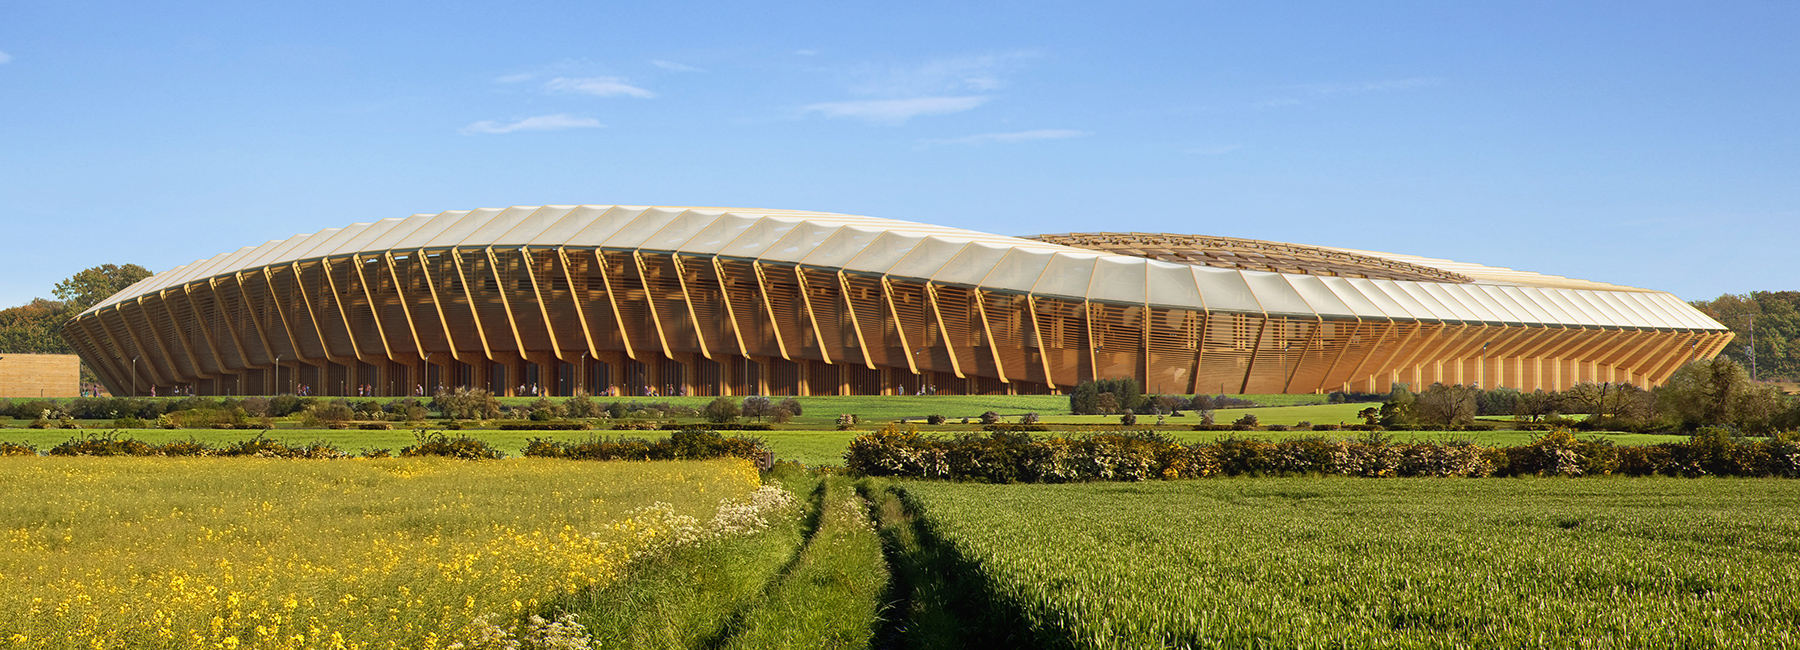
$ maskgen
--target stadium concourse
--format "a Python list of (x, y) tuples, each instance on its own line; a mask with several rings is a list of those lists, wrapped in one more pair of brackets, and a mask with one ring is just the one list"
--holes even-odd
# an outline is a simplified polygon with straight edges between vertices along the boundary
[(456, 210), (349, 225), (245, 248), (155, 274), (75, 317), (63, 334), (113, 393), (409, 395), (455, 386), (485, 387), (498, 394), (741, 395), (1054, 393), (1093, 378), (1136, 377), (1152, 393), (1380, 392), (1401, 381), (1418, 387), (1434, 382), (1555, 389), (1586, 380), (1658, 385), (1685, 361), (1716, 355), (1733, 336), (1727, 329), (1668, 293), (1421, 257), (1210, 236), (1131, 233), (1061, 234), (1019, 238), (906, 221), (805, 211), (594, 205)]

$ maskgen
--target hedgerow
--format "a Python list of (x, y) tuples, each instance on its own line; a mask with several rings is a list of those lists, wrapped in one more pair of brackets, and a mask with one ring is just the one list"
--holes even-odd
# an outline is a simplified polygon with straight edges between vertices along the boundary
[(1397, 441), (1377, 431), (1352, 439), (1304, 438), (1275, 441), (1231, 438), (1185, 445), (1154, 431), (1101, 432), (1079, 437), (1034, 437), (1025, 431), (1002, 431), (949, 437), (920, 435), (916, 429), (892, 426), (854, 439), (844, 457), (848, 471), (861, 475), (924, 478), (1000, 483), (1041, 482), (1130, 481), (1248, 475), (1334, 475), (1375, 478), (1396, 477), (1574, 476), (1621, 475), (1800, 477), (1800, 435), (1788, 433), (1761, 440), (1738, 438), (1721, 429), (1704, 429), (1687, 440), (1640, 447), (1619, 447), (1602, 438), (1578, 439), (1568, 430), (1553, 430), (1520, 447), (1487, 447), (1467, 441)]
[(734, 457), (755, 460), (766, 450), (761, 440), (752, 438), (727, 438), (715, 431), (674, 431), (667, 439), (653, 440), (634, 438), (591, 438), (582, 442), (568, 442), (539, 438), (529, 439), (523, 455), (527, 457), (561, 458), (579, 460), (698, 460)]

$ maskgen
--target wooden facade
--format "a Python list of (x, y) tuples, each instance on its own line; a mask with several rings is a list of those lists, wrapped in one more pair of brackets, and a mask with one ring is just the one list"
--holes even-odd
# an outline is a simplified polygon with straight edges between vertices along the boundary
[[(1266, 275), (1278, 279), (1303, 304), (1335, 308), (1275, 309), (1261, 275), (1241, 280), (1255, 300), (1207, 299), (1207, 280), (1195, 269), (1191, 298), (1153, 286), (1158, 273), (1188, 274), (1173, 263), (1135, 271), (1136, 293), (1056, 290), (1054, 259), (1034, 268), (1031, 283), (1007, 287), (949, 272), (970, 250), (945, 257), (933, 273), (869, 271), (841, 265), (734, 255), (727, 249), (688, 251), (593, 245), (483, 242), (474, 234), (489, 224), (469, 223), (459, 244), (361, 250), (261, 263), (251, 248), (184, 271), (190, 277), (146, 281), (71, 321), (64, 334), (114, 395), (187, 388), (198, 394), (273, 394), (356, 395), (363, 385), (386, 397), (467, 384), (509, 394), (718, 395), (939, 394), (1050, 394), (1092, 378), (1133, 376), (1152, 393), (1380, 392), (1399, 382), (1420, 386), (1435, 382), (1554, 389), (1589, 380), (1657, 385), (1685, 361), (1716, 355), (1732, 337), (1647, 296), (1546, 297), (1501, 287), (1432, 288), (1383, 279)], [(1566, 314), (1576, 299), (1607, 305), (1613, 322), (1523, 322), (1529, 313)], [(1407, 299), (1411, 315), (1464, 303), (1483, 318), (1396, 317)], [(1087, 265), (1086, 287), (1108, 281), (1109, 270), (1085, 257), (1051, 251)], [(1011, 257), (1003, 250), (978, 277), (994, 279)], [(567, 209), (538, 230), (574, 229)], [(1640, 314), (1645, 322), (1633, 326), (1621, 314)], [(875, 234), (863, 246), (883, 246)]]

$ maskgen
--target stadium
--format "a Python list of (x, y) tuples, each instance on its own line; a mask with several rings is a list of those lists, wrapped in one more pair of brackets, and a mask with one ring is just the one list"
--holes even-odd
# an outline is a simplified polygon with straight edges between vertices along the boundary
[(696, 395), (1045, 394), (1097, 378), (1136, 377), (1151, 394), (1383, 392), (1396, 383), (1556, 389), (1587, 381), (1659, 385), (1683, 362), (1716, 355), (1733, 337), (1727, 329), (1668, 293), (1431, 258), (1223, 237), (1135, 233), (1090, 233), (1012, 237), (914, 222), (819, 212), (717, 208), (568, 205), (453, 211), (360, 223), (248, 247), (155, 274), (75, 317), (62, 334), (113, 394), (308, 394), (398, 396), (468, 385), (501, 394)]

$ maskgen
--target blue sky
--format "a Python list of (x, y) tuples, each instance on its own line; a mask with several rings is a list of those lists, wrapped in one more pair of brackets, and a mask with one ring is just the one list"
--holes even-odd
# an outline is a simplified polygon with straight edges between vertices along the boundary
[(452, 209), (557, 203), (619, 203), (811, 209), (925, 221), (1009, 234), (1119, 230), (1212, 234), (1419, 254), (1670, 291), (1688, 300), (1761, 289), (1800, 289), (1800, 65), (1800, 3), (1625, 3), (961, 3), (108, 3), (0, 0), (0, 228), (9, 244), (0, 255), (0, 307), (48, 295), (55, 282), (93, 264), (135, 262), (157, 271), (236, 248), (348, 223)]

